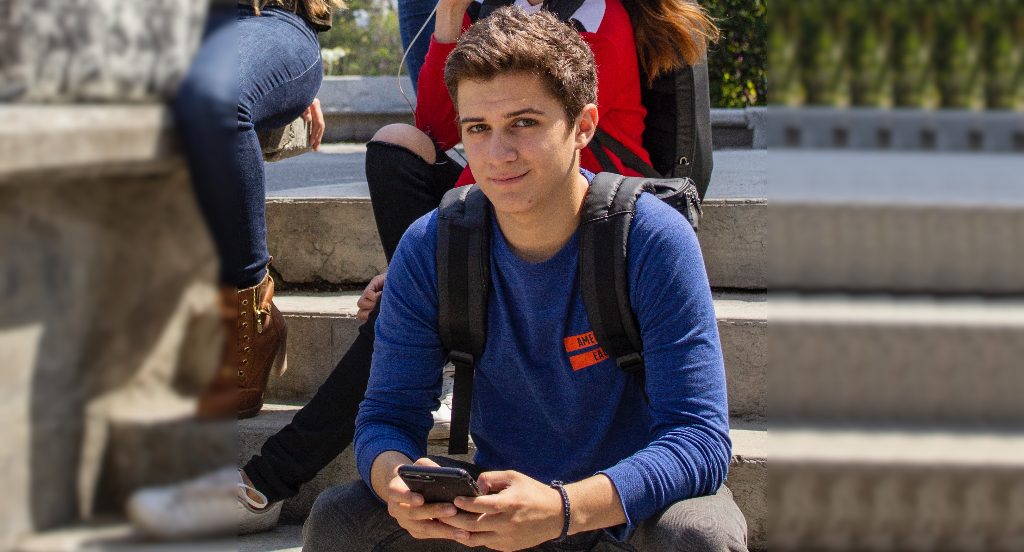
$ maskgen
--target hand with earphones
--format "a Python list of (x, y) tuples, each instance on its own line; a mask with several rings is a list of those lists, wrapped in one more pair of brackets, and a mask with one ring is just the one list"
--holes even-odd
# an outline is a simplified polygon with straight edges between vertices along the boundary
[(464, 18), (467, 8), (472, 4), (473, 0), (439, 0), (436, 10), (436, 17), (434, 35), (434, 41), (441, 43), (455, 43), (461, 35)]

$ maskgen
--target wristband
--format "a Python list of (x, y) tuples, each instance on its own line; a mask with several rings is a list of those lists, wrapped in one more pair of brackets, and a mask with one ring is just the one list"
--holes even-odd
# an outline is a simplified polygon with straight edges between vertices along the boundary
[(550, 486), (560, 492), (564, 511), (564, 521), (561, 535), (553, 542), (564, 542), (569, 533), (571, 516), (569, 499), (566, 491), (561, 481), (556, 480), (551, 482)]

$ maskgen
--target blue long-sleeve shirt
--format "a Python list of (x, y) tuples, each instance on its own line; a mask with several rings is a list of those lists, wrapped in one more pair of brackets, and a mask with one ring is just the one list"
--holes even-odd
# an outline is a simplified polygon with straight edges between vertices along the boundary
[[(477, 364), (471, 410), (471, 434), (476, 447), (475, 462), (486, 470), (515, 470), (541, 481), (578, 481), (602, 472), (611, 479), (620, 496), (628, 524), (608, 529), (615, 538), (624, 539), (635, 525), (674, 501), (715, 492), (725, 479), (731, 455), (724, 366), (712, 299), (697, 238), (685, 218), (655, 197), (644, 193), (638, 201), (628, 248), (629, 295), (643, 336), (648, 404), (634, 378), (623, 373), (596, 347), (581, 296), (577, 274), (578, 231), (556, 255), (542, 263), (528, 263), (513, 255), (495, 222), (492, 229), (491, 258), (492, 289), (489, 297), (487, 348)], [(376, 340), (369, 385), (356, 422), (355, 452), (360, 473), (369, 486), (371, 465), (378, 455), (392, 449), (415, 459), (426, 456), (426, 443), (441, 387), (441, 371), (447, 355), (437, 332), (438, 309), (436, 261), (437, 211), (417, 220), (404, 235), (390, 266), (376, 326)]]

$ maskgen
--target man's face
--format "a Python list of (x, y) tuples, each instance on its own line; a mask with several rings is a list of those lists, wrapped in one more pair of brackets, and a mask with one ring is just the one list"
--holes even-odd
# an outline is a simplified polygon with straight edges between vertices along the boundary
[(503, 74), (489, 81), (467, 80), (458, 84), (458, 107), (461, 134), (468, 162), (479, 186), (499, 213), (527, 214), (549, 204), (552, 197), (566, 192), (574, 180), (576, 151), (587, 144), (581, 137), (576, 124), (568, 121), (562, 103), (548, 92), (539, 76), (525, 73)]

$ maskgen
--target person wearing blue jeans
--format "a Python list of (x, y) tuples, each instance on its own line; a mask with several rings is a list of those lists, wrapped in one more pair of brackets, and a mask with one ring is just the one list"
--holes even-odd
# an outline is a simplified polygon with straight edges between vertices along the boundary
[[(439, 0), (398, 0), (398, 12), (400, 35), (403, 51), (407, 52), (406, 63), (415, 93), (418, 88), (418, 76), (425, 59), (430, 43), (430, 37), (434, 28), (434, 19), (431, 15)], [(413, 40), (422, 27), (424, 32), (413, 42)]]
[(257, 132), (283, 127), (301, 115), (313, 122), (312, 144), (317, 150), (323, 131), (323, 119), (316, 96), (324, 76), (317, 33), (330, 27), (330, 4), (328, 0), (245, 0), (226, 5), (215, 0), (202, 44), (174, 102), (173, 109), (200, 208), (207, 221), (221, 262), (220, 282), (223, 287), (226, 324), (233, 333), (237, 328), (237, 346), (229, 340), (221, 372), (200, 399), (201, 417), (256, 416), (262, 405), (262, 396), (270, 371), (283, 371), (286, 329), (282, 315), (272, 302), (274, 284), (268, 273), (269, 256), (266, 239), (264, 165)]

